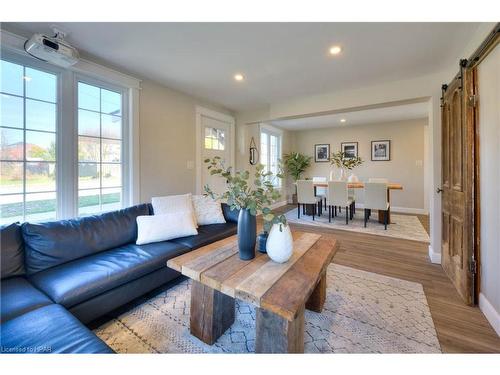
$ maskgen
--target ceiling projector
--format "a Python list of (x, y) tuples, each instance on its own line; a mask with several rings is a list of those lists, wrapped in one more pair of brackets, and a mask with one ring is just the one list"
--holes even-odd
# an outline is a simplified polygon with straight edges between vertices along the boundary
[(64, 34), (56, 30), (56, 34), (54, 37), (50, 37), (43, 34), (35, 34), (25, 42), (24, 47), (25, 51), (30, 55), (40, 60), (56, 65), (67, 68), (77, 63), (79, 58), (78, 51), (63, 39)]

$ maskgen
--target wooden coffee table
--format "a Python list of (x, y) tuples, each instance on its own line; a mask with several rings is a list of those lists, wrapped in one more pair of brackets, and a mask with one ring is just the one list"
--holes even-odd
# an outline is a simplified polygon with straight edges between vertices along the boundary
[(305, 308), (321, 313), (326, 297), (326, 270), (338, 248), (338, 241), (331, 239), (326, 239), (317, 234), (302, 232), (294, 232), (294, 254), (288, 262), (281, 264), (273, 262), (266, 254), (257, 253), (254, 259), (247, 261), (239, 259), (237, 243), (237, 237), (233, 236), (169, 260), (167, 266), (182, 273), (192, 279), (190, 322), (191, 333), (204, 342), (211, 345), (232, 325), (235, 319), (235, 298), (251, 303), (256, 307), (256, 339), (255, 350), (259, 353), (302, 353), (304, 349), (304, 312)]

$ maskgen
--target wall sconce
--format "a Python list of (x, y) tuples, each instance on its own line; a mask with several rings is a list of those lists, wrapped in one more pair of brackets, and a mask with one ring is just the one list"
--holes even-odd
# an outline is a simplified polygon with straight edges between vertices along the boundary
[(259, 152), (257, 148), (253, 136), (251, 139), (249, 151), (249, 161), (250, 165), (255, 165), (258, 163), (259, 157)]

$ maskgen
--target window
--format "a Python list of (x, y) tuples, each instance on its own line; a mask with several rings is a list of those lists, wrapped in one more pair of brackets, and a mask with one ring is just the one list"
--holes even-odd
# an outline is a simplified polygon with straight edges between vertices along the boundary
[(122, 95), (118, 92), (111, 91), (100, 87), (82, 82), (78, 82), (78, 214), (89, 214), (121, 208), (122, 204), (122, 166)]
[(0, 105), (0, 127), (1, 139), (0, 152), (1, 156), (0, 167), (0, 224), (29, 220), (46, 220), (55, 219), (57, 215), (56, 156), (56, 137), (58, 105), (57, 75), (12, 62), (1, 60)]
[(219, 150), (223, 151), (225, 148), (225, 140), (226, 134), (225, 130), (221, 129), (205, 127), (205, 149)]
[[(266, 128), (261, 131), (261, 153), (260, 158), (261, 162), (264, 166), (264, 170), (267, 172), (269, 171), (276, 175), (279, 171), (279, 161), (281, 157), (281, 136), (278, 134)], [(272, 183), (277, 187), (281, 186), (281, 178), (274, 178)]]
[(135, 100), (137, 91), (110, 84), (27, 57), (5, 51), (2, 45), (2, 56), (0, 65), (0, 224), (7, 224), (17, 221), (43, 221), (66, 218), (114, 210), (129, 205), (132, 201), (132, 179), (137, 178), (128, 163), (131, 150), (129, 143), (128, 107), (129, 95)]

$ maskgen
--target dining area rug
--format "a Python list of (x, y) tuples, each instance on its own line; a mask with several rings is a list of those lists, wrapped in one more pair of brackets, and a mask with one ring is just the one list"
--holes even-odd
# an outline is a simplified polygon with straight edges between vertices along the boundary
[(352, 220), (347, 225), (345, 219), (345, 209), (329, 222), (328, 217), (328, 210), (324, 211), (322, 216), (315, 216), (314, 221), (311, 215), (303, 215), (301, 211), (300, 220), (297, 216), (297, 207), (285, 213), (285, 216), (288, 222), (293, 223), (333, 229), (350, 231), (397, 238), (412, 240), (429, 243), (430, 241), (428, 234), (416, 215), (401, 215), (391, 212), (391, 224), (387, 226), (387, 230), (384, 229), (384, 225), (378, 222), (378, 217), (377, 213), (373, 213), (365, 229), (364, 224), (364, 209), (358, 209)]
[[(421, 284), (364, 271), (331, 263), (327, 271), (327, 295), (323, 313), (317, 313), (305, 310), (305, 353), (441, 353), (440, 346), (427, 301)], [(236, 318), (232, 326), (211, 346), (204, 343), (189, 333), (189, 324), (191, 279), (185, 279), (174, 286), (161, 292), (148, 300), (139, 302), (136, 306), (110, 320), (93, 331), (117, 353), (253, 353), (255, 349), (255, 308), (247, 303), (236, 300)]]

